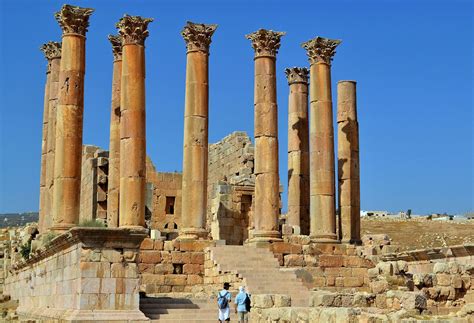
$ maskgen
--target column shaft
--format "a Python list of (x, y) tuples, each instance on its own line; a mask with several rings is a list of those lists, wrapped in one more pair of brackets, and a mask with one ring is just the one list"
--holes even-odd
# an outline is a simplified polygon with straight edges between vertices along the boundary
[(337, 113), (338, 135), (338, 170), (339, 206), (341, 222), (341, 241), (347, 243), (360, 243), (360, 179), (359, 156), (359, 139), (356, 100), (356, 82), (350, 81), (340, 81), (338, 84), (338, 109)]
[(299, 228), (300, 234), (309, 235), (309, 137), (308, 114), (308, 85), (307, 78), (308, 70), (304, 68), (292, 68), (286, 70), (289, 83), (288, 127), (288, 207), (287, 224), (295, 228)]
[(46, 180), (47, 196), (45, 208), (45, 214), (41, 232), (49, 231), (53, 224), (53, 207), (54, 173), (55, 153), (56, 131), (56, 120), (58, 100), (59, 77), (61, 56), (51, 59), (51, 68), (49, 92), (49, 101), (48, 128), (47, 151), (46, 176)]
[(47, 149), (48, 133), (49, 111), (49, 93), (51, 73), (50, 72), (50, 59), (48, 59), (45, 87), (44, 94), (44, 104), (42, 128), (42, 141), (41, 158), (40, 181), (39, 209), (39, 215), (38, 228), (41, 234), (43, 231), (46, 210), (47, 198), (46, 174), (47, 164)]
[(78, 224), (80, 203), (81, 160), (82, 150), (84, 87), (85, 57), (85, 37), (77, 34), (64, 34), (62, 42), (62, 54), (60, 66), (59, 85), (59, 98), (57, 109), (55, 153), (53, 209), (53, 231), (64, 231)]
[(208, 162), (208, 54), (200, 51), (195, 51), (187, 53), (186, 83), (184, 129), (183, 162), (182, 197), (182, 224), (181, 235), (196, 238), (206, 236), (207, 190)]
[(108, 36), (112, 44), (114, 56), (112, 85), (111, 106), (110, 134), (109, 151), (107, 199), (107, 227), (119, 227), (119, 199), (120, 177), (120, 143), (121, 139), (120, 134), (120, 115), (121, 87), (122, 65), (122, 49), (121, 38), (118, 36)]
[(132, 44), (123, 44), (123, 57), (121, 83), (121, 102), (120, 106), (121, 110), (120, 123), (120, 196), (119, 221), (120, 227), (145, 226), (146, 171), (146, 149), (145, 94), (145, 58), (144, 45)]

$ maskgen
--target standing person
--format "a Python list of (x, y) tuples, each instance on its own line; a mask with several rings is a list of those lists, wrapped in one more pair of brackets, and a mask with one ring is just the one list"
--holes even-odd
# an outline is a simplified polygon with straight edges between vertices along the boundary
[(244, 323), (248, 322), (248, 313), (250, 309), (250, 296), (246, 293), (244, 285), (239, 287), (239, 292), (236, 297), (235, 300), (235, 313), (238, 314), (238, 322), (240, 323)]
[(219, 322), (222, 322), (221, 323), (230, 321), (230, 309), (231, 295), (229, 291), (228, 291), (231, 285), (227, 282), (225, 282), (223, 286), (223, 290), (221, 290), (218, 294), (218, 299), (217, 299), (219, 311)]

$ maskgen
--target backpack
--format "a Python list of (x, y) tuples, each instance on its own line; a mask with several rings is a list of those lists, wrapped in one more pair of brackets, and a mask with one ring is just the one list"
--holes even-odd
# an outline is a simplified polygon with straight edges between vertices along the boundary
[(228, 300), (226, 296), (230, 293), (228, 292), (227, 292), (223, 295), (219, 292), (218, 300), (217, 301), (219, 310), (220, 309), (226, 309), (228, 306)]
[(245, 303), (245, 307), (247, 312), (250, 312), (251, 306), (251, 300), (249, 295), (247, 294), (246, 293)]

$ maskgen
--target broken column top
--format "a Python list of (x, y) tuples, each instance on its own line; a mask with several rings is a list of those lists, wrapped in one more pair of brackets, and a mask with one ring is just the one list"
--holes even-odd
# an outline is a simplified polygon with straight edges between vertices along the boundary
[(84, 36), (88, 30), (89, 24), (89, 19), (90, 15), (95, 11), (91, 8), (84, 8), (65, 4), (59, 11), (55, 13), (55, 17), (59, 24), (64, 34), (76, 34)]
[(200, 51), (208, 53), (209, 51), (209, 47), (211, 42), (211, 38), (213, 34), (217, 28), (217, 24), (205, 24), (195, 23), (188, 21), (186, 26), (182, 30), (181, 34), (186, 42), (187, 52)]
[(293, 67), (291, 68), (287, 68), (286, 67), (285, 72), (288, 82), (289, 85), (297, 83), (301, 83), (308, 84), (308, 79), (309, 71), (307, 68), (303, 67)]
[(278, 52), (280, 45), (281, 37), (285, 35), (285, 32), (279, 32), (271, 30), (259, 29), (258, 31), (248, 34), (244, 37), (252, 41), (252, 46), (255, 51), (255, 58), (268, 56), (275, 57)]
[(148, 29), (148, 24), (154, 20), (151, 18), (145, 18), (137, 16), (124, 15), (119, 21), (116, 25), (119, 33), (122, 37), (122, 45), (132, 44), (136, 45), (140, 45), (144, 46), (145, 39), (148, 37), (149, 33)]
[(108, 35), (108, 38), (112, 46), (112, 50), (114, 58), (114, 60), (120, 60), (122, 57), (122, 36), (120, 35)]
[(321, 62), (325, 63), (330, 65), (336, 52), (336, 47), (343, 41), (335, 39), (330, 39), (317, 36), (317, 37), (306, 42), (302, 43), (302, 48), (306, 49), (310, 64)]
[(46, 59), (50, 60), (54, 58), (60, 58), (61, 56), (61, 43), (59, 42), (49, 41), (41, 46), (40, 49), (44, 54)]

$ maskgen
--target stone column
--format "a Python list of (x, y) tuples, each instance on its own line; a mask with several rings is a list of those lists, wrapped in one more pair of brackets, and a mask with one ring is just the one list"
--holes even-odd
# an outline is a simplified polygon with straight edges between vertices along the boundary
[(40, 48), (43, 52), (47, 61), (46, 80), (45, 84), (44, 97), (43, 112), (42, 135), (41, 163), (40, 174), (40, 183), (39, 206), (39, 216), (38, 227), (40, 232), (43, 232), (43, 225), (45, 216), (47, 195), (46, 178), (47, 156), (48, 125), (49, 119), (49, 96), (50, 78), (51, 60), (48, 55), (49, 51), (50, 43), (46, 43)]
[(114, 60), (113, 65), (112, 93), (111, 106), (110, 135), (109, 149), (108, 170), (107, 203), (107, 227), (119, 227), (119, 198), (120, 176), (120, 111), (122, 62), (122, 38), (118, 35), (109, 35), (108, 39), (111, 42)]
[(57, 113), (54, 172), (53, 216), (53, 230), (58, 232), (65, 231), (78, 224), (80, 204), (80, 192), (83, 124), (84, 92), (85, 57), (85, 36), (89, 23), (89, 17), (94, 9), (65, 5), (54, 15), (63, 31), (62, 42), (62, 55), (60, 65)]
[(336, 229), (335, 194), (335, 171), (334, 138), (331, 81), (331, 62), (335, 52), (335, 48), (340, 44), (341, 40), (333, 40), (321, 37), (317, 37), (301, 45), (306, 49), (310, 64), (310, 175), (310, 235), (315, 242), (337, 242)]
[(209, 91), (208, 69), (209, 61), (209, 49), (212, 36), (218, 25), (207, 25), (188, 22), (181, 33), (186, 43), (187, 48), (185, 105), (184, 126), (183, 165), (182, 190), (182, 220), (179, 239), (191, 239), (206, 238), (208, 234), (206, 226), (207, 206), (208, 149), (208, 119), (209, 101), (208, 97)]
[(46, 232), (51, 228), (52, 222), (53, 191), (54, 175), (54, 158), (56, 115), (56, 109), (58, 98), (58, 88), (61, 53), (61, 43), (55, 42), (49, 42), (41, 48), (44, 52), (48, 59), (49, 65), (49, 69), (48, 104), (47, 140), (46, 141), (46, 167), (44, 183), (45, 187), (45, 197), (43, 207), (43, 217), (40, 216), (39, 227), (40, 233)]
[(309, 148), (308, 105), (308, 76), (309, 72), (307, 68), (292, 67), (285, 70), (289, 86), (288, 125), (288, 207), (287, 224), (293, 227), (293, 232), (299, 234), (309, 235)]
[(276, 84), (276, 55), (280, 46), (280, 39), (285, 33), (262, 29), (245, 36), (251, 41), (255, 53), (254, 64), (255, 68), (254, 99), (255, 170), (255, 184), (254, 221), (255, 229), (249, 242), (255, 243), (279, 240), (281, 236), (278, 223), (280, 202), (279, 197), (278, 130)]
[(337, 119), (338, 131), (338, 171), (339, 205), (341, 224), (341, 242), (358, 244), (361, 243), (360, 234), (360, 179), (359, 156), (359, 139), (356, 100), (356, 81), (339, 81), (337, 90), (338, 99)]
[(145, 227), (146, 175), (146, 143), (145, 100), (145, 40), (148, 36), (148, 24), (154, 19), (125, 15), (116, 25), (122, 38), (122, 65), (120, 107), (121, 111), (120, 118), (120, 184), (119, 227)]

